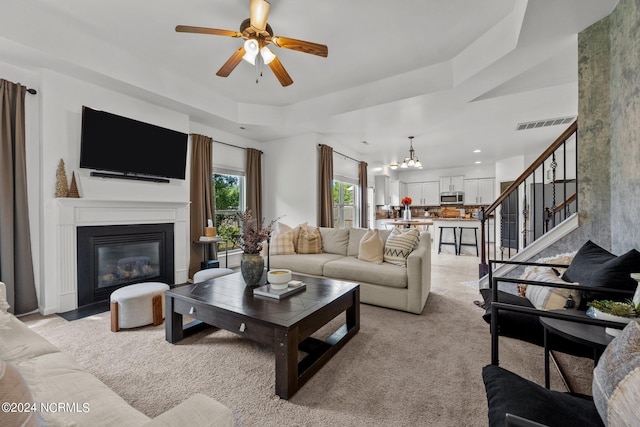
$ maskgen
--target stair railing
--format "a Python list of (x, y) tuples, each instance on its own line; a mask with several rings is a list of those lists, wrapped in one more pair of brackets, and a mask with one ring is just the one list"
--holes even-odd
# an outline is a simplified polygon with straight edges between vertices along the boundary
[(577, 151), (577, 121), (574, 121), (522, 174), (507, 187), (488, 208), (482, 208), (479, 216), (481, 223), (481, 257), (478, 276), (482, 277), (489, 272), (488, 259), (509, 259), (552, 229), (578, 210)]

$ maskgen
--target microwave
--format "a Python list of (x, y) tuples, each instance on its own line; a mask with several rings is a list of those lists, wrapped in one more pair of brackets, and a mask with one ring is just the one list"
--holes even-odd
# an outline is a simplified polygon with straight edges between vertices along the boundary
[(455, 192), (444, 192), (440, 194), (440, 205), (457, 205), (464, 204), (464, 193), (459, 191)]

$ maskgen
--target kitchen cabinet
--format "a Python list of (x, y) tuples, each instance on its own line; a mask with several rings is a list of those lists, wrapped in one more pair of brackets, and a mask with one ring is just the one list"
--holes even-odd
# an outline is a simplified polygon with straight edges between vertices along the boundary
[(458, 175), (456, 176), (448, 176), (440, 177), (440, 191), (443, 192), (464, 191), (464, 175)]
[(430, 206), (440, 206), (440, 182), (436, 181), (430, 181), (428, 182), (424, 182), (422, 188), (423, 205)]
[(406, 183), (406, 189), (407, 195), (412, 198), (413, 205), (424, 206), (439, 206), (440, 183), (437, 181), (428, 181), (428, 182)]
[(385, 175), (377, 175), (374, 177), (375, 189), (375, 205), (390, 205), (389, 181), (389, 177)]
[(481, 178), (477, 179), (468, 179), (464, 180), (465, 205), (490, 205), (495, 199), (495, 182), (494, 178)]
[(406, 183), (406, 195), (412, 199), (412, 205), (422, 205), (422, 185), (421, 181), (416, 183)]
[(401, 200), (406, 194), (406, 183), (396, 180), (389, 180), (389, 204), (392, 206), (399, 206)]

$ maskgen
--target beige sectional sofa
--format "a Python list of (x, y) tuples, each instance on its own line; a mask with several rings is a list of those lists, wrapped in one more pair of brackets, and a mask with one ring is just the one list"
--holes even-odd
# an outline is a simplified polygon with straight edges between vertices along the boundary
[[(233, 414), (228, 408), (208, 396), (196, 394), (153, 419), (135, 409), (97, 378), (84, 370), (75, 360), (61, 352), (52, 344), (27, 327), (22, 321), (6, 311), (8, 307), (5, 296), (5, 285), (0, 282), (0, 402), (16, 403), (15, 412), (1, 411), (0, 416), (0, 425), (19, 425), (76, 426), (194, 426), (206, 425), (233, 426)], [(36, 415), (26, 413), (24, 405), (27, 401), (35, 404)], [(61, 410), (59, 404), (66, 405)]]
[[(408, 256), (406, 266), (395, 265), (387, 262), (378, 264), (358, 259), (359, 244), (367, 229), (356, 228), (344, 229), (319, 227), (322, 240), (322, 254), (271, 255), (269, 260), (270, 268), (285, 268), (297, 273), (355, 282), (360, 283), (360, 296), (361, 302), (419, 314), (423, 311), (431, 286), (431, 238), (429, 232), (421, 232), (417, 246)], [(380, 235), (384, 242), (391, 230), (380, 230)]]

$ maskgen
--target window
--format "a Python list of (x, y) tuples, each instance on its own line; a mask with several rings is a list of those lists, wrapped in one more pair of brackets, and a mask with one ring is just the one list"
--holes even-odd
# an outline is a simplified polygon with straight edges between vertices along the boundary
[(339, 178), (340, 180), (334, 179), (333, 185), (334, 217), (334, 228), (351, 228), (359, 226), (358, 201), (358, 186), (356, 182), (348, 182), (352, 180), (345, 178)]
[(245, 210), (245, 181), (244, 176), (236, 174), (219, 171), (213, 174), (213, 189), (215, 200), (215, 225), (219, 236), (228, 241), (218, 243), (218, 247), (219, 253), (227, 248), (223, 245), (228, 245), (228, 250), (239, 249), (239, 244), (240, 228), (237, 214)]

